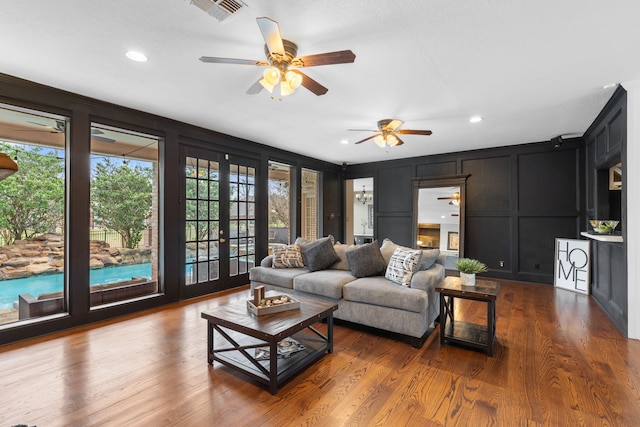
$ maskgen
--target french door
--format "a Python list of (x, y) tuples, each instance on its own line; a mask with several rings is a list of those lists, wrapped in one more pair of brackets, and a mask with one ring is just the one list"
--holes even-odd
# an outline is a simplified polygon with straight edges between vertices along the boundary
[(185, 297), (200, 295), (249, 283), (248, 275), (249, 269), (255, 265), (256, 201), (256, 161), (213, 151), (184, 146), (181, 150), (181, 162), (184, 172), (184, 182), (182, 187), (181, 208), (184, 230), (181, 241), (183, 247), (184, 279), (182, 283), (182, 292)]

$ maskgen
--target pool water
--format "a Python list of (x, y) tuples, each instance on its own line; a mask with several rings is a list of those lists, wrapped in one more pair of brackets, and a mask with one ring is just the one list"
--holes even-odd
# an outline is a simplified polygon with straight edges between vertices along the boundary
[[(35, 297), (41, 294), (63, 291), (64, 273), (46, 275), (0, 281), (0, 309), (13, 308), (13, 302), (18, 300), (18, 295), (28, 293)], [(103, 268), (90, 271), (90, 284), (91, 286), (129, 280), (134, 276), (151, 278), (151, 263), (133, 265)]]

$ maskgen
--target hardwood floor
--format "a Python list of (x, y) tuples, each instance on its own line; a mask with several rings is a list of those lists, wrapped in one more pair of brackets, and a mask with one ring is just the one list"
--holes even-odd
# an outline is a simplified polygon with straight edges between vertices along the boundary
[[(421, 350), (382, 334), (338, 324), (335, 328), (335, 350), (282, 386), (276, 395), (219, 365), (209, 366), (206, 354), (206, 321), (199, 316), (203, 310), (231, 299), (248, 297), (248, 290), (194, 300), (143, 313), (0, 347), (0, 425), (75, 426), (296, 426), (300, 425), (321, 426), (640, 426), (640, 341), (624, 339), (592, 298), (547, 286), (502, 281), (497, 304), (497, 348), (495, 357), (452, 346), (440, 346), (437, 328)], [(456, 300), (456, 318), (481, 321), (486, 314), (485, 304)]]

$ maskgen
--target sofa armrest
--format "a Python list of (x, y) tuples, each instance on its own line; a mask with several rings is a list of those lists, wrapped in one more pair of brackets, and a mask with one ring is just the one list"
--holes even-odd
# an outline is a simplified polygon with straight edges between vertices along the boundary
[(443, 265), (436, 262), (433, 266), (428, 269), (415, 272), (412, 277), (411, 282), (411, 288), (424, 290), (426, 292), (430, 294), (434, 292), (434, 288), (444, 279), (445, 269)]
[(261, 267), (272, 267), (273, 263), (273, 255), (269, 255), (262, 259), (262, 260), (260, 264)]

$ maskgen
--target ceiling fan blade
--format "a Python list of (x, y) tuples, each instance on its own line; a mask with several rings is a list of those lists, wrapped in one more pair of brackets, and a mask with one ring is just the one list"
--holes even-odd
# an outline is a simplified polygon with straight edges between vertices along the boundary
[(397, 130), (399, 131), (395, 131), (399, 134), (404, 134), (423, 135), (431, 135), (433, 131), (429, 130)]
[(256, 20), (264, 39), (270, 53), (276, 53), (284, 57), (285, 51), (278, 23), (266, 17), (258, 17)]
[(359, 144), (366, 141), (376, 137), (377, 136), (381, 134), (376, 134), (371, 136), (354, 143), (355, 144)]
[(455, 199), (455, 197), (438, 197), (437, 200), (450, 200)]
[(346, 63), (354, 63), (356, 55), (350, 50), (344, 50), (342, 51), (337, 51), (305, 56), (297, 58), (301, 63), (300, 67), (319, 66)]
[(402, 120), (396, 119), (392, 119), (394, 120), (380, 120), (380, 122), (378, 122), (378, 126), (381, 130), (385, 130), (391, 132), (392, 132), (399, 128), (404, 123)]
[(110, 143), (113, 143), (117, 140), (109, 138), (97, 135), (93, 135), (92, 134), (91, 139), (98, 141)]
[(403, 142), (396, 134), (395, 136), (398, 142), (392, 147), (396, 147), (404, 144), (404, 140)]
[(302, 76), (303, 78), (301, 84), (304, 87), (318, 96), (324, 95), (329, 89), (325, 87), (305, 74), (298, 70), (290, 70)]
[(246, 92), (247, 94), (254, 95), (260, 93), (263, 89), (263, 87), (261, 83), (259, 78)]
[(269, 65), (265, 61), (255, 60), (239, 59), (231, 58), (211, 57), (203, 56), (198, 59), (202, 62), (207, 63), (235, 64), (242, 65), (249, 65), (260, 66)]

